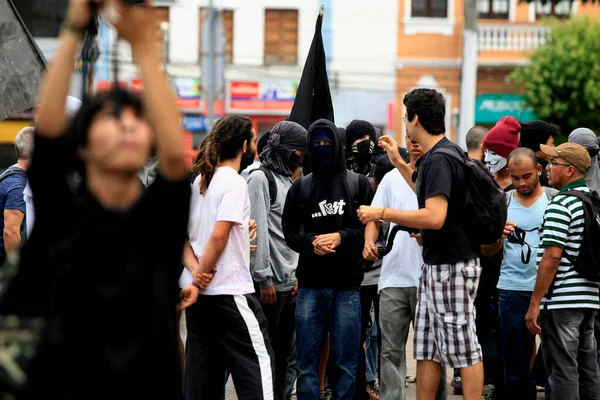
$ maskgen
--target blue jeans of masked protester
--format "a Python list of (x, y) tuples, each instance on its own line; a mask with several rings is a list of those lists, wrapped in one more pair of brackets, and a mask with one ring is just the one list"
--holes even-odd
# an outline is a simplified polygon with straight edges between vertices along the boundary
[(321, 289), (299, 288), (296, 307), (296, 344), (298, 379), (297, 384), (297, 399), (302, 400), (311, 400), (319, 398), (318, 362), (320, 353), (328, 332), (330, 336), (330, 351), (329, 360), (332, 365), (331, 371), (328, 377), (334, 400), (351, 399), (355, 390), (356, 372), (359, 356), (361, 328), (360, 291), (343, 291), (331, 289)]

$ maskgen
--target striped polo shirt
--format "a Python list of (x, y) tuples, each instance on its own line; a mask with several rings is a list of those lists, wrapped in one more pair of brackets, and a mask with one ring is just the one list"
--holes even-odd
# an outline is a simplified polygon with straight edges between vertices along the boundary
[(544, 298), (541, 304), (542, 308), (554, 309), (577, 308), (589, 308), (600, 309), (600, 298), (598, 284), (583, 278), (575, 271), (574, 267), (564, 254), (566, 253), (574, 259), (578, 256), (583, 237), (584, 227), (584, 212), (582, 200), (572, 196), (564, 195), (564, 191), (575, 190), (586, 193), (590, 192), (584, 180), (577, 180), (566, 185), (554, 198), (547, 207), (545, 212), (537, 260), (538, 267), (543, 256), (545, 247), (551, 246), (563, 249), (563, 254), (556, 277), (551, 300)]

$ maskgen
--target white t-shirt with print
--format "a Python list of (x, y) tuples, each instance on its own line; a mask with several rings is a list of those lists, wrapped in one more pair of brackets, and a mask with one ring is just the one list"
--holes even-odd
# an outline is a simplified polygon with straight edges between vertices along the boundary
[[(396, 235), (392, 249), (383, 259), (381, 274), (379, 280), (378, 289), (393, 288), (418, 287), (419, 280), (423, 263), (422, 254), (422, 249), (414, 238), (411, 238), (407, 232), (399, 231)], [(376, 192), (372, 205), (374, 207), (385, 207), (400, 210), (412, 211), (419, 209), (416, 194), (408, 184), (397, 169), (392, 169), (383, 179)], [(396, 224), (391, 223), (389, 228), (390, 232)]]
[[(196, 256), (200, 259), (207, 245), (217, 222), (222, 221), (234, 223), (225, 248), (216, 266), (217, 271), (213, 279), (202, 295), (243, 295), (255, 292), (250, 270), (250, 247), (249, 232), (250, 204), (246, 180), (230, 167), (218, 167), (204, 196), (200, 194), (200, 176), (197, 177), (192, 185), (192, 190), (188, 228), (188, 233), (190, 244)], [(192, 274), (185, 267), (180, 279), (180, 286), (184, 287), (192, 282)]]

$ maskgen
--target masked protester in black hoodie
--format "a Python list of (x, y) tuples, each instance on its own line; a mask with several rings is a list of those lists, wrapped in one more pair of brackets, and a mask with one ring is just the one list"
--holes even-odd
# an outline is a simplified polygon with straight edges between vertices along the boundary
[(287, 244), (300, 255), (297, 273), (299, 287), (296, 310), (297, 359), (298, 377), (297, 387), (298, 399), (319, 399), (319, 381), (316, 364), (328, 332), (330, 337), (330, 361), (333, 365), (329, 379), (334, 399), (351, 399), (354, 392), (359, 350), (361, 322), (360, 295), (359, 291), (363, 276), (357, 265), (362, 258), (360, 246), (364, 246), (364, 229), (356, 215), (355, 208), (363, 204), (370, 204), (373, 193), (367, 178), (346, 170), (344, 149), (336, 126), (330, 121), (322, 119), (312, 124), (308, 133), (308, 152), (313, 173), (294, 183), (288, 193), (282, 220), (283, 229)]
[(359, 174), (365, 175), (369, 175), (371, 171), (371, 167), (374, 162), (374, 158), (376, 150), (377, 135), (376, 130), (370, 122), (362, 120), (354, 120), (347, 126), (346, 131), (347, 168)]

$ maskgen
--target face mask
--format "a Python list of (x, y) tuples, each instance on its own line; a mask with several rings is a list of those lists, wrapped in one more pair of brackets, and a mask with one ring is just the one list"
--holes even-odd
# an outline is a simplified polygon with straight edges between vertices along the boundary
[(352, 152), (347, 161), (348, 168), (357, 173), (366, 175), (370, 170), (370, 166), (374, 149), (374, 143), (369, 140), (363, 140), (357, 144), (352, 147)]
[(333, 165), (333, 146), (321, 145), (313, 148), (313, 160), (316, 166), (324, 167)]
[(507, 159), (487, 149), (484, 150), (485, 158), (484, 160), (487, 165), (488, 170), (492, 173), (496, 173), (503, 169), (507, 164)]
[(290, 168), (293, 171), (297, 170), (296, 169), (302, 165), (303, 161), (303, 156), (299, 156), (296, 152), (292, 152), (290, 156), (289, 162)]
[(251, 147), (248, 147), (247, 151), (246, 152), (242, 154), (240, 170), (240, 172), (244, 170), (251, 165), (252, 165), (255, 159), (256, 153)]

